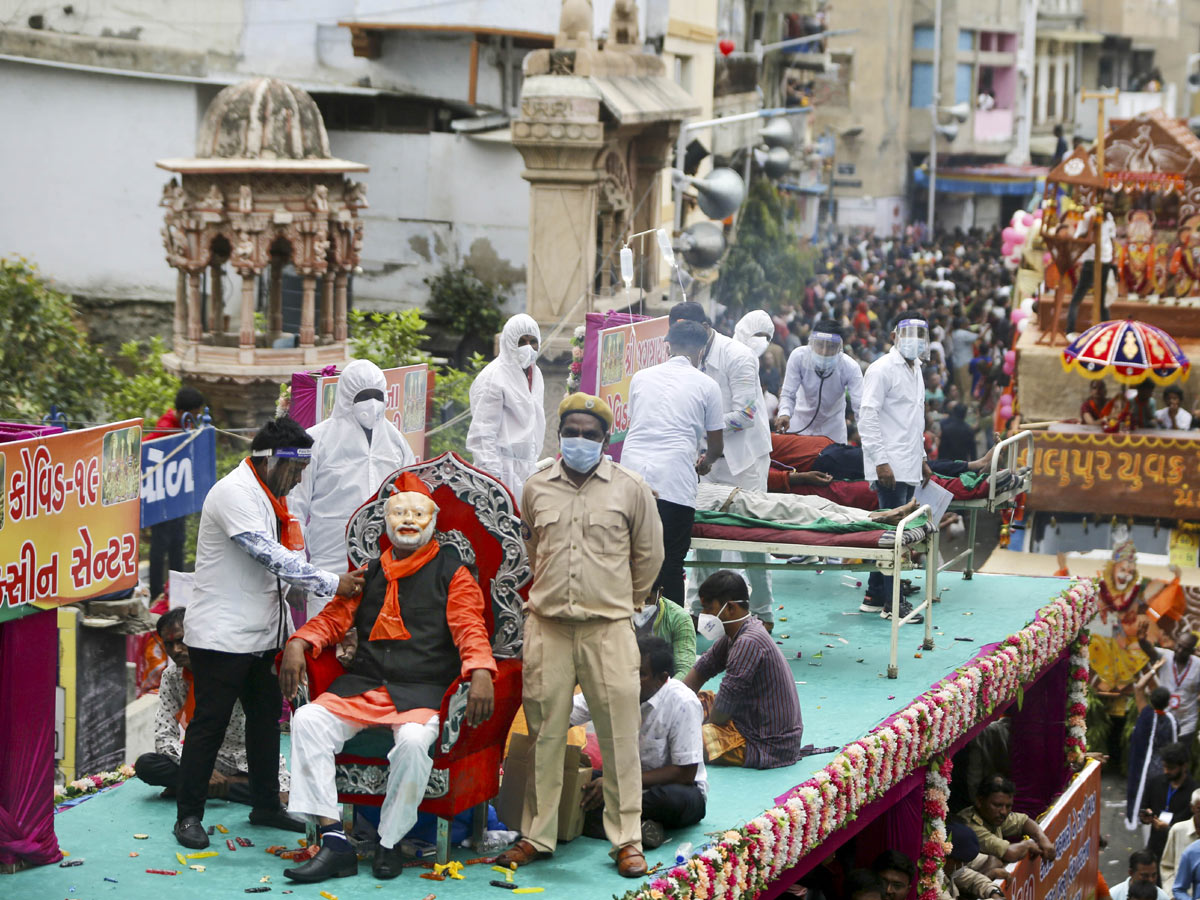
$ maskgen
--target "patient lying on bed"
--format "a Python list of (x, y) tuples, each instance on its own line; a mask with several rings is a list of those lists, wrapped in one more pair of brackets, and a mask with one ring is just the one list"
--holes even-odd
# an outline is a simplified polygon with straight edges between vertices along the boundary
[(915, 500), (895, 509), (869, 510), (842, 505), (821, 497), (771, 493), (745, 489), (719, 483), (701, 482), (697, 487), (696, 511), (723, 512), (765, 521), (796, 526), (814, 525), (822, 520), (839, 524), (852, 524), (873, 523), (885, 525), (896, 525), (917, 507)]

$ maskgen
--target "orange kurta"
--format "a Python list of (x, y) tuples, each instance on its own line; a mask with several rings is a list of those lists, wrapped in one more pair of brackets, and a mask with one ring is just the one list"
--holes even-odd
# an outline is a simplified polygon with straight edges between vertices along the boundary
[[(465, 566), (459, 568), (451, 579), (446, 606), (447, 623), (462, 662), (461, 673), (464, 678), (477, 669), (497, 673), (484, 618), (484, 597), (479, 586)], [(435, 709), (396, 710), (385, 688), (381, 686), (356, 696), (342, 698), (327, 691), (312, 701), (340, 717), (365, 726), (395, 726), (408, 723), (424, 724), (439, 711)], [(314, 657), (339, 643), (353, 624), (360, 598), (349, 598), (338, 595), (316, 616), (295, 632), (292, 639), (300, 638), (311, 643)], [(436, 555), (436, 546), (434, 554), (423, 549), (406, 558), (391, 563), (391, 573), (400, 578), (411, 575)]]

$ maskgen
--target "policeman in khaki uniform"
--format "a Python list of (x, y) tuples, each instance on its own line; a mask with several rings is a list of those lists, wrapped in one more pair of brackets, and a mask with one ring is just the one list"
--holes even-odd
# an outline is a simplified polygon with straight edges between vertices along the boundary
[(533, 748), (521, 822), (522, 839), (497, 859), (499, 866), (524, 865), (554, 853), (556, 842), (564, 756), (575, 684), (579, 684), (591, 713), (608, 774), (604, 781), (604, 825), (620, 875), (633, 878), (647, 874), (641, 846), (640, 663), (632, 617), (653, 586), (663, 559), (662, 527), (653, 493), (641, 477), (604, 457), (614, 416), (608, 405), (597, 397), (575, 392), (559, 405), (561, 459), (526, 480), (522, 501), (523, 529), (533, 575), (525, 627), (523, 661), (523, 704)]

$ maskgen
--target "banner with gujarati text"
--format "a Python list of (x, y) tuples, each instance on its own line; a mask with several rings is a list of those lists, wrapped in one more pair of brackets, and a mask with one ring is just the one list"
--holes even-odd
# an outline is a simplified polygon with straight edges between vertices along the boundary
[(1025, 859), (1015, 864), (1005, 889), (1007, 900), (1095, 900), (1097, 884), (1099, 843), (1100, 763), (1090, 759), (1086, 766), (1073, 780), (1046, 817), (1040, 820), (1041, 828), (1056, 847), (1056, 859), (1052, 862), (1041, 859)]
[[(428, 366), (423, 363), (415, 365), (382, 370), (386, 381), (384, 415), (404, 436), (418, 461), (423, 461), (425, 452), (426, 404), (428, 377)], [(332, 412), (336, 395), (336, 386), (340, 375), (317, 377), (316, 423), (329, 417)]]
[(1116, 434), (1035, 431), (1032, 487), (1027, 500), (1027, 507), (1034, 510), (1191, 520), (1200, 520), (1200, 440), (1158, 437), (1150, 433)]
[(212, 426), (145, 441), (142, 448), (141, 527), (149, 527), (201, 511), (205, 497), (216, 482), (216, 431)]
[(141, 457), (141, 419), (132, 420), (0, 445), (0, 622), (20, 615), (35, 607), (45, 608), (133, 589), (138, 579)]
[(601, 330), (599, 336), (597, 395), (608, 403), (614, 414), (614, 422), (608, 451), (616, 461), (620, 459), (620, 449), (629, 425), (629, 395), (630, 381), (636, 372), (664, 362), (669, 358), (666, 342), (668, 318), (664, 316)]

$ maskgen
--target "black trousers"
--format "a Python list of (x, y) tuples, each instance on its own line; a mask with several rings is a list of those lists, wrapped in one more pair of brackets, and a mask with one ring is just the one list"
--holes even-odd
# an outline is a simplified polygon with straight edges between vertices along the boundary
[[(1067, 321), (1067, 332), (1072, 333), (1076, 331), (1076, 322), (1078, 309), (1085, 294), (1093, 286), (1095, 267), (1095, 260), (1089, 260), (1081, 265), (1080, 277), (1073, 293), (1068, 312)], [(1109, 318), (1109, 314), (1105, 299), (1106, 289), (1109, 275), (1113, 268), (1112, 263), (1102, 263), (1102, 280), (1099, 290), (1102, 320), (1106, 322)]]
[(273, 666), (276, 650), (260, 654), (229, 653), (199, 648), (189, 648), (195, 696), (194, 716), (188, 726), (178, 773), (177, 812), (179, 820), (189, 816), (203, 817), (209, 782), (236, 701), (241, 700), (246, 720), (246, 744), (251, 805), (257, 810), (272, 811), (280, 808), (278, 775), (279, 731), (282, 698)]
[[(880, 509), (890, 509), (903, 505), (911, 500), (915, 492), (915, 485), (900, 482), (896, 482), (891, 489), (886, 489), (877, 483), (875, 489)], [(867, 593), (872, 599), (883, 600), (890, 610), (893, 585), (893, 576), (886, 576), (877, 570), (872, 570), (869, 575)]]
[[(696, 785), (664, 784), (644, 789), (642, 797), (642, 819), (655, 821), (661, 824), (666, 831), (691, 826), (701, 821), (706, 813), (706, 799), (704, 794)], [(606, 839), (603, 823), (603, 806), (585, 812), (583, 833), (587, 836), (598, 839)]]
[(664, 557), (656, 585), (662, 588), (663, 595), (678, 605), (683, 606), (685, 602), (685, 576), (683, 563), (690, 548), (691, 531), (695, 516), (695, 508), (659, 499), (657, 505), (663, 529)]
[[(835, 443), (822, 450), (812, 466), (813, 470), (827, 473), (836, 480), (861, 481), (873, 481), (875, 472), (868, 478), (865, 474), (861, 447)], [(930, 460), (929, 464), (932, 471), (939, 476), (950, 478), (958, 477), (968, 471), (968, 462), (954, 460)]]
[[(138, 778), (147, 784), (177, 791), (179, 783), (179, 772), (180, 764), (169, 756), (158, 753), (144, 753), (134, 762), (134, 769)], [(251, 794), (247, 784), (236, 782), (229, 785), (227, 800), (251, 806)]]
[(152, 601), (161, 595), (165, 586), (168, 569), (182, 572), (184, 565), (184, 553), (186, 534), (186, 519), (183, 517), (161, 523), (150, 528), (150, 595)]

